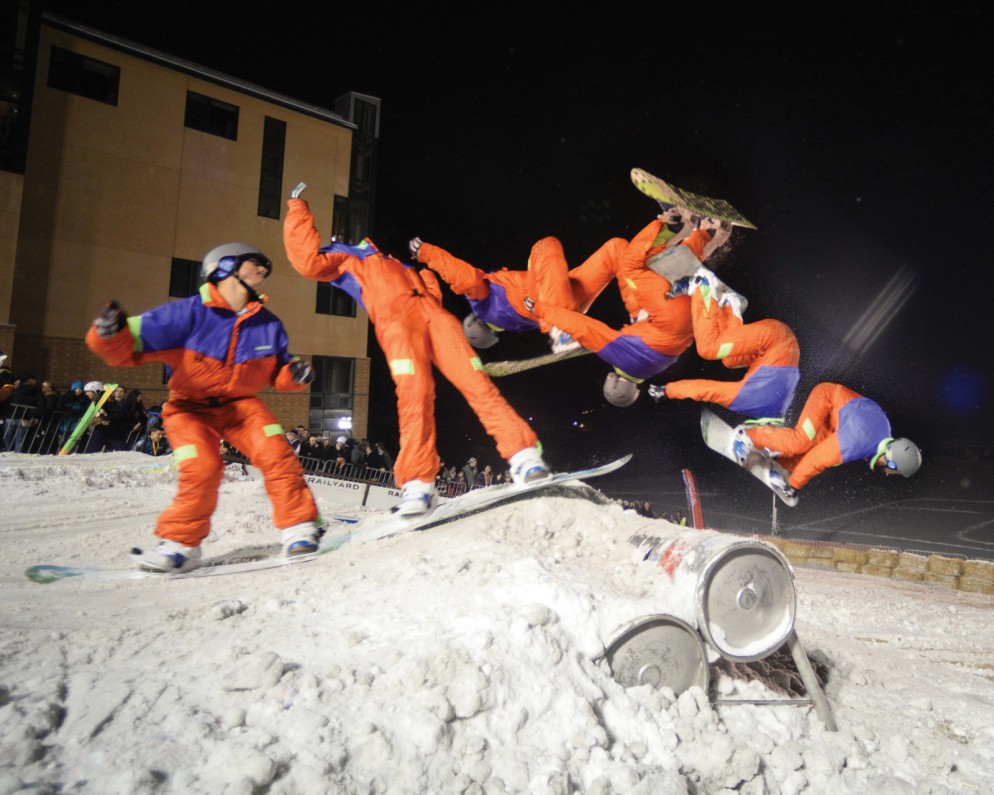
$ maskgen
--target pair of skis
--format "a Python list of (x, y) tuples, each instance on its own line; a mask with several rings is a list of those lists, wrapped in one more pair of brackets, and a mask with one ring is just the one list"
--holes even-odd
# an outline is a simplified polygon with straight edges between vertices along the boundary
[(77, 423), (75, 427), (59, 452), (59, 455), (70, 455), (84, 434), (97, 422), (99, 411), (117, 388), (118, 384), (105, 384), (103, 393), (96, 402), (92, 402)]

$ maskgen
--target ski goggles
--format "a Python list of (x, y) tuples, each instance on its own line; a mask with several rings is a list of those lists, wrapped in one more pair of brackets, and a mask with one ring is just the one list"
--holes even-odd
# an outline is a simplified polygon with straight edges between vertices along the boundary
[(891, 458), (890, 448), (888, 447), (884, 452), (884, 459), (886, 468), (890, 470), (897, 471), (898, 467), (897, 463)]
[(246, 262), (250, 262), (266, 270), (265, 279), (269, 276), (272, 271), (272, 262), (267, 258), (258, 254), (249, 254), (239, 258), (236, 268), (242, 266), (240, 265)]

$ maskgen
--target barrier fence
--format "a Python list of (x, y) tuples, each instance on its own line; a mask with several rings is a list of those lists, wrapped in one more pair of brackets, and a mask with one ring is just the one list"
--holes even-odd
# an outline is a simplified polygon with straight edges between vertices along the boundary
[[(38, 407), (14, 404), (8, 417), (4, 419), (0, 437), (3, 441), (2, 451), (46, 455), (56, 455), (77, 425), (80, 417), (60, 410), (38, 416)], [(305, 456), (297, 456), (306, 474), (347, 481), (370, 484), (392, 489), (394, 485), (393, 472), (351, 463), (340, 465), (334, 460), (326, 460)], [(465, 484), (438, 477), (435, 485), (441, 497), (455, 497), (467, 491)], [(120, 449), (129, 452), (145, 437), (147, 431), (139, 429), (129, 432)], [(88, 431), (76, 445), (76, 453), (97, 453), (106, 451), (106, 445), (97, 450), (90, 447), (92, 431)], [(241, 463), (249, 463), (247, 459), (230, 458)]]

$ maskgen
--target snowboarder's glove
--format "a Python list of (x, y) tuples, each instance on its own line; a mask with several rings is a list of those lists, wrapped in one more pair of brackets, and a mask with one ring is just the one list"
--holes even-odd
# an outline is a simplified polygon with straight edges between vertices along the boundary
[(418, 261), (419, 252), (422, 244), (422, 240), (418, 237), (413, 237), (409, 242), (409, 248), (411, 255), (415, 261)]
[(664, 224), (674, 226), (683, 224), (689, 222), (693, 225), (695, 216), (687, 210), (679, 207), (671, 206), (663, 211), (658, 217)]
[(309, 384), (315, 379), (315, 373), (311, 365), (299, 359), (292, 362), (289, 366), (293, 379), (294, 383), (301, 384)]
[(663, 385), (649, 385), (648, 392), (651, 398), (656, 402), (667, 397), (665, 384)]
[(699, 228), (703, 230), (712, 231), (716, 231), (720, 229), (727, 229), (727, 231), (731, 231), (731, 223), (708, 217), (704, 217), (700, 219)]
[(290, 195), (290, 199), (298, 199), (307, 186), (305, 182), (298, 182), (296, 186), (291, 190)]
[(112, 337), (116, 334), (126, 325), (127, 315), (115, 300), (111, 300), (101, 312), (93, 321), (93, 324), (99, 337), (104, 338), (108, 338)]
[(534, 313), (535, 304), (534, 300), (527, 296), (523, 299), (523, 303), (525, 307), (530, 313)]

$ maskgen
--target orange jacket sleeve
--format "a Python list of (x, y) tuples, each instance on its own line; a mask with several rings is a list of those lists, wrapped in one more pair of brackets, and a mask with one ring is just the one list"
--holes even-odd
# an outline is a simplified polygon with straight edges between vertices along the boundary
[[(418, 260), (437, 273), (451, 288), (457, 294), (462, 295), (471, 300), (483, 301), (489, 296), (489, 285), (485, 273), (469, 263), (457, 258), (438, 246), (423, 242), (418, 253)], [(526, 274), (522, 270), (521, 275), (522, 280), (526, 279)]]
[(729, 382), (703, 379), (685, 379), (666, 383), (666, 397), (672, 399), (688, 399), (703, 402), (709, 402), (724, 406), (728, 406), (737, 396), (741, 388), (741, 381), (735, 381)]
[(320, 281), (333, 281), (343, 274), (341, 267), (350, 257), (347, 253), (339, 252), (322, 253), (320, 236), (315, 227), (313, 216), (306, 201), (302, 199), (289, 199), (288, 204), (288, 211), (283, 228), (284, 243), (288, 259), (293, 267), (303, 276)]

